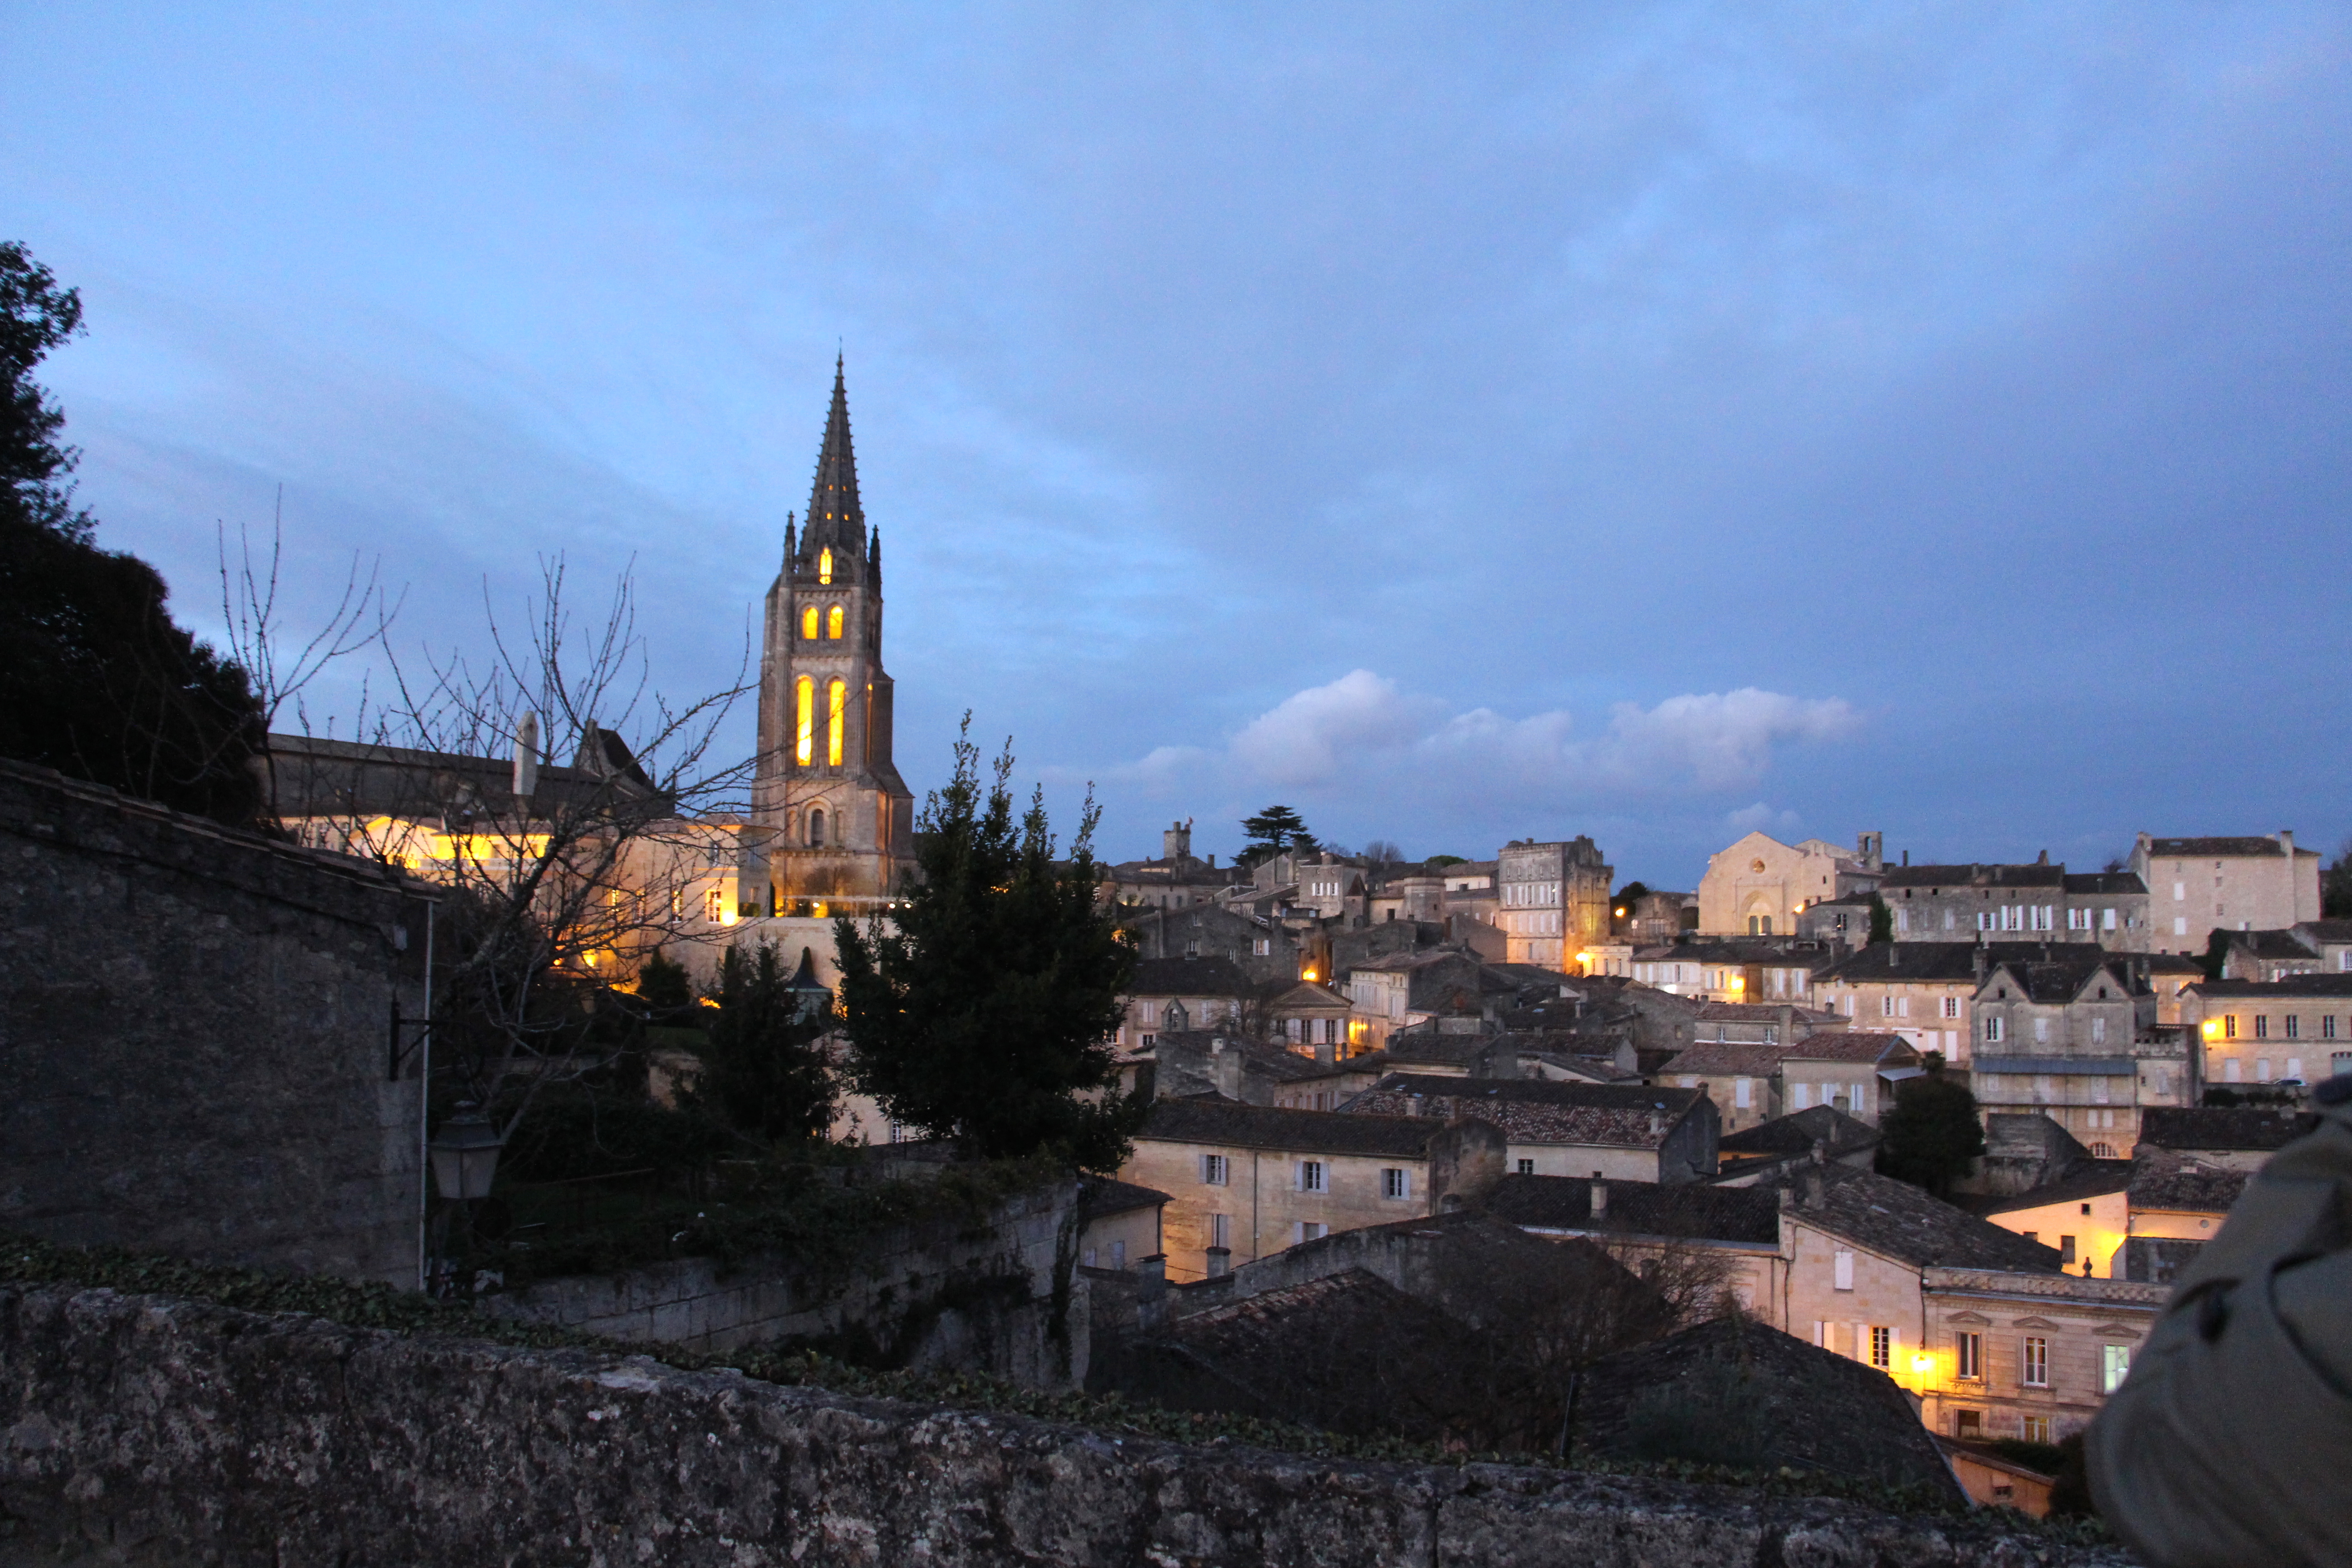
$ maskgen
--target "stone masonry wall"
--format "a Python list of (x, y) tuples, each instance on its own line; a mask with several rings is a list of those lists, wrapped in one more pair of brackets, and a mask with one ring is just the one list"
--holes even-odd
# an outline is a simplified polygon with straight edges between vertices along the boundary
[(416, 885), (386, 868), (242, 834), (43, 770), (0, 762), (0, 1225), (73, 1244), (114, 1243), (213, 1260), (415, 1283), (420, 1170), (416, 1063), (391, 1080), (389, 1020), (395, 994), (409, 1017), (422, 1016), (426, 901)]
[(22, 1552), (70, 1546), (117, 1562), (248, 1568), (664, 1564), (668, 1568), (930, 1564), (1042, 1567), (1534, 1568), (1536, 1564), (1992, 1568), (2127, 1563), (2123, 1553), (2011, 1532), (1993, 1514), (1903, 1519), (1827, 1500), (1768, 1499), (1724, 1489), (1509, 1468), (1375, 1464), (1124, 1437), (1022, 1418), (849, 1398), (581, 1352), (530, 1352), (337, 1328), (316, 1320), (58, 1288), (0, 1290), (0, 1504)]
[(847, 1279), (813, 1281), (757, 1258), (730, 1270), (707, 1258), (682, 1259), (615, 1275), (557, 1279), (485, 1301), (484, 1310), (509, 1320), (552, 1323), (621, 1342), (670, 1343), (712, 1352), (797, 1340), (858, 1338), (892, 1363), (989, 1371), (1035, 1386), (1060, 1387), (1084, 1382), (1089, 1320), (1085, 1281), (1073, 1269), (1078, 1184), (1072, 1179), (1008, 1199), (982, 1220), (908, 1225), (877, 1236), (867, 1256)]

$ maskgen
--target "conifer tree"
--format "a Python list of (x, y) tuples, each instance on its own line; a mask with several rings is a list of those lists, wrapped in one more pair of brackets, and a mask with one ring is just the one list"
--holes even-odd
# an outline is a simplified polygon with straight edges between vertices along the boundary
[(1008, 782), (1013, 763), (1009, 743), (983, 788), (966, 719), (950, 784), (929, 796), (917, 826), (918, 882), (902, 890), (888, 930), (837, 921), (842, 1013), (856, 1079), (898, 1122), (956, 1140), (971, 1154), (991, 1158), (1052, 1151), (1089, 1170), (1108, 1171), (1122, 1162), (1148, 1101), (1118, 1091), (1114, 1040), (1135, 955), (1097, 899), (1098, 873), (1091, 845), (1099, 813), (1089, 794), (1068, 860), (1057, 862), (1040, 790), (1016, 819)]
[(716, 1000), (720, 1004), (711, 1023), (695, 1097), (741, 1131), (772, 1140), (816, 1138), (827, 1130), (833, 1111), (833, 1081), (817, 1041), (832, 1021), (822, 1014), (806, 1015), (773, 946), (761, 942), (752, 955), (730, 946), (721, 960)]
[(1879, 1172), (1942, 1196), (1968, 1172), (1971, 1163), (1985, 1148), (1978, 1103), (1968, 1088), (1943, 1076), (1940, 1055), (1929, 1055), (1926, 1075), (1905, 1081), (1898, 1089), (1895, 1105), (1883, 1112), (1880, 1124), (1882, 1142), (1875, 1163)]

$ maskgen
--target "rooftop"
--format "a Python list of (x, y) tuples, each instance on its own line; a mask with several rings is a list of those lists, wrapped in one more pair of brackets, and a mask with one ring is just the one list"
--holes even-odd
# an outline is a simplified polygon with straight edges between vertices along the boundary
[(1591, 1208), (1595, 1182), (1587, 1178), (1508, 1174), (1489, 1190), (1484, 1201), (1485, 1213), (1511, 1224), (1536, 1229), (1621, 1232), (1627, 1235), (1663, 1236), (1758, 1245), (1776, 1245), (1779, 1237), (1779, 1201), (1772, 1190), (1621, 1181), (1602, 1183), (1608, 1194), (1603, 1215), (1596, 1221)]
[(1204, 1096), (1158, 1100), (1151, 1108), (1137, 1138), (1144, 1141), (1212, 1144), (1290, 1152), (1421, 1157), (1447, 1127), (1442, 1118), (1324, 1111), (1255, 1106)]
[(1787, 1174), (1793, 1182), (1793, 1218), (1886, 1257), (1916, 1267), (1936, 1266), (2053, 1272), (2061, 1267), (2060, 1253), (1967, 1213), (1912, 1185), (1873, 1173), (1834, 1163), (1801, 1165)]
[(1695, 1076), (1704, 1078), (1741, 1077), (1769, 1077), (1779, 1070), (1780, 1063), (1791, 1048), (1787, 1046), (1744, 1042), (1700, 1042), (1673, 1057), (1661, 1070), (1662, 1074), (1677, 1077)]
[(1882, 889), (1952, 887), (1958, 888), (2061, 888), (2065, 877), (2063, 865), (2044, 862), (2021, 864), (1966, 864), (1892, 866), (1885, 868)]
[[(2147, 842), (2150, 858), (2213, 858), (2278, 857), (2284, 852), (2276, 838), (2263, 836), (2152, 838)], [(2316, 852), (2298, 847), (2296, 855), (2318, 858)]]
[(2166, 1154), (2138, 1162), (2127, 1188), (2130, 1206), (2134, 1212), (2155, 1211), (2211, 1215), (2226, 1215), (2242, 1194), (2251, 1173), (2192, 1166), (2192, 1162), (2178, 1155)]
[(1830, 1156), (1874, 1144), (1880, 1139), (1876, 1129), (1831, 1106), (1818, 1106), (1772, 1119), (1719, 1140), (1718, 1151), (1727, 1161), (1734, 1156), (1745, 1159), (1803, 1153), (1818, 1142), (1825, 1144)]
[(1126, 994), (1131, 995), (1188, 995), (1237, 997), (1248, 994), (1253, 987), (1247, 974), (1232, 960), (1221, 957), (1139, 958)]
[(1790, 1060), (1874, 1063), (1899, 1055), (1916, 1060), (1918, 1053), (1907, 1039), (1899, 1034), (1842, 1029), (1814, 1034), (1797, 1043), (1787, 1054)]
[(2061, 1180), (2019, 1194), (2002, 1196), (1976, 1208), (1976, 1212), (1986, 1215), (2035, 1208), (2055, 1204), (2084, 1201), (2128, 1190), (2134, 1178), (2133, 1162), (2121, 1160), (2095, 1160)]
[(2312, 974), (2287, 975), (2270, 982), (2238, 980), (2200, 981), (2189, 987), (2187, 992), (2208, 999), (2320, 998), (2352, 997), (2352, 973), (2326, 973)]
[(1100, 1176), (1087, 1176), (1082, 1182), (1080, 1202), (1081, 1217), (1088, 1219), (1162, 1205), (1171, 1201), (1171, 1194), (1141, 1185)]
[(1417, 1104), (1425, 1114), (1448, 1119), (1467, 1114), (1501, 1129), (1510, 1142), (1647, 1149), (1658, 1148), (1704, 1096), (1697, 1089), (1661, 1089), (1634, 1085), (1573, 1083), (1547, 1080), (1460, 1079), (1392, 1074), (1345, 1102), (1339, 1114), (1410, 1117)]
[(2244, 1107), (2151, 1108), (2143, 1110), (2138, 1142), (2173, 1151), (2276, 1151), (2315, 1127), (2315, 1118), (2299, 1111)]

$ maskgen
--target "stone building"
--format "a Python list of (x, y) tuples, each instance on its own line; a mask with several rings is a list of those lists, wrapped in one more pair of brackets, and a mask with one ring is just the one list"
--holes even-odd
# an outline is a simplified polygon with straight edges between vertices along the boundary
[(1125, 1052), (1149, 1048), (1160, 1033), (1192, 1029), (1244, 1031), (1254, 986), (1237, 963), (1220, 957), (1139, 959), (1123, 999), (1124, 1016), (1117, 1044)]
[(2352, 973), (2325, 973), (2288, 976), (2270, 983), (2228, 980), (2191, 984), (2181, 993), (2182, 1016), (2200, 1044), (2203, 1082), (2220, 1086), (2272, 1084), (2289, 1079), (2310, 1083), (2352, 1070)]
[(1694, 1090), (1633, 1084), (1605, 1085), (1521, 1079), (1456, 1078), (1401, 1072), (1389, 1076), (1339, 1107), (1349, 1114), (1477, 1119), (1500, 1129), (1507, 1140), (1507, 1170), (1518, 1174), (1572, 1176), (1672, 1184), (1715, 1175), (1720, 1120), (1708, 1097)]
[(1698, 889), (1700, 933), (1717, 935), (1785, 936), (1796, 932), (1798, 914), (1811, 904), (1871, 892), (1878, 887), (1883, 868), (1883, 834), (1863, 833), (1851, 854), (1818, 838), (1790, 847), (1761, 832), (1752, 832), (1712, 857)]
[(1984, 1112), (2041, 1112), (2102, 1157), (2127, 1157), (2136, 1142), (2144, 1108), (2193, 1104), (2200, 1095), (2200, 1066), (2183, 1031), (2159, 1026), (2156, 992), (2139, 972), (2140, 959), (2059, 944), (2035, 959), (2010, 959), (1990, 966), (1971, 1004), (1976, 1024), (1970, 1084)]
[(1780, 1063), (1781, 1092), (1792, 1112), (1824, 1104), (1873, 1126), (1902, 1081), (1921, 1075), (1921, 1055), (1901, 1035), (1856, 1029), (1833, 1029), (1811, 1035), (1789, 1047)]
[(1305, 959), (1297, 932), (1284, 921), (1215, 904), (1195, 903), (1169, 908), (1145, 907), (1122, 911), (1118, 921), (1143, 959), (1222, 958), (1234, 963), (1255, 982), (1297, 977)]
[(2151, 910), (2150, 949), (2158, 952), (2203, 952), (2212, 930), (2247, 931), (2289, 927), (2321, 919), (2319, 879), (2321, 856), (2296, 847), (2291, 831), (2267, 837), (2158, 837), (2139, 834), (2130, 858), (2130, 868), (2149, 889)]
[(2146, 952), (2148, 946), (2148, 912), (2146, 885), (2132, 872), (2069, 875), (2063, 864), (2052, 864), (2045, 854), (2031, 864), (1908, 865), (1888, 868), (1879, 892), (1888, 904), (1895, 942), (2037, 942), (2089, 943), (2115, 952)]
[(1831, 942), (1815, 939), (1784, 936), (1766, 938), (1690, 938), (1668, 946), (1636, 949), (1630, 965), (1632, 979), (1672, 994), (1742, 1004), (1805, 1003), (1811, 997), (1816, 975), (1834, 963), (1845, 950)]
[(1612, 870), (1588, 836), (1570, 841), (1516, 841), (1497, 852), (1495, 875), (1497, 905), (1494, 919), (1507, 939), (1507, 961), (1567, 973), (1576, 968), (1578, 956), (1591, 945), (1610, 942)]
[(813, 914), (820, 902), (829, 914), (869, 912), (884, 909), (913, 866), (913, 802), (893, 757), (894, 684), (883, 666), (883, 580), (878, 531), (868, 533), (858, 486), (842, 369), (839, 363), (807, 510), (797, 525), (788, 516), (782, 567), (767, 594), (758, 708), (758, 752), (739, 893), (745, 914)]
[(1503, 1174), (1504, 1137), (1483, 1121), (1360, 1115), (1240, 1105), (1214, 1099), (1162, 1100), (1153, 1106), (1118, 1175), (1122, 1180), (1171, 1194), (1162, 1220), (1168, 1279), (1176, 1282), (1211, 1278), (1296, 1244), (1339, 1231), (1444, 1212), (1446, 1197), (1474, 1197)]

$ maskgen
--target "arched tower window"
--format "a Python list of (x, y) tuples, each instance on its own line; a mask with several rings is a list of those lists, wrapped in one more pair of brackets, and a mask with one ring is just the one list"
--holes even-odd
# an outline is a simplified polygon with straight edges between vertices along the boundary
[(829, 547), (821, 551), (818, 567), (818, 579), (821, 584), (828, 584), (833, 581), (834, 561), (833, 553)]
[(814, 752), (814, 692), (813, 678), (802, 675), (796, 681), (796, 742), (795, 753), (798, 763), (804, 766), (812, 763)]
[(823, 808), (811, 808), (807, 822), (807, 841), (810, 847), (823, 847), (824, 841), (825, 816)]
[(819, 615), (818, 608), (813, 605), (803, 609), (802, 620), (802, 634), (804, 640), (815, 640), (818, 637)]
[(828, 765), (838, 767), (843, 763), (846, 689), (845, 681), (835, 679), (828, 684), (827, 756)]
[(843, 637), (845, 621), (845, 608), (836, 604), (828, 610), (826, 617), (826, 635), (829, 639), (839, 639)]

